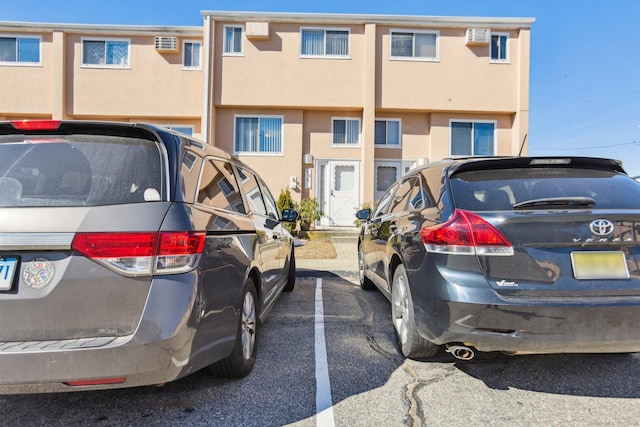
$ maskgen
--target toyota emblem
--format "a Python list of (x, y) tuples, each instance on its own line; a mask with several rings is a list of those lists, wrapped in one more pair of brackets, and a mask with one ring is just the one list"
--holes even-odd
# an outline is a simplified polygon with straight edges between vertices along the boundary
[(614, 224), (610, 220), (604, 219), (598, 219), (593, 221), (590, 225), (590, 229), (595, 235), (600, 236), (607, 236), (613, 233), (614, 229)]

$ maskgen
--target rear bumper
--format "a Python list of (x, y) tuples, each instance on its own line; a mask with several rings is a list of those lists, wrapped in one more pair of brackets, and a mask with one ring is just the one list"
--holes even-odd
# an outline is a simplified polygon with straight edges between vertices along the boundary
[[(135, 343), (135, 339), (119, 346), (68, 350), (4, 352), (0, 353), (0, 394), (18, 393), (36, 393), (128, 387), (164, 383), (180, 377), (189, 359), (189, 346), (193, 333), (188, 330), (184, 330), (167, 340), (153, 343)], [(112, 384), (81, 386), (70, 386), (66, 382), (84, 380), (123, 378), (123, 382)]]
[(437, 319), (435, 330), (427, 331), (428, 336), (437, 331), (438, 335), (433, 341), (439, 344), (460, 342), (474, 347), (481, 351), (494, 351), (534, 353), (603, 353), (636, 352), (640, 350), (640, 304), (632, 306), (607, 305), (589, 306), (552, 305), (542, 306), (533, 306), (510, 304), (474, 304), (452, 301), (444, 303), (449, 311), (448, 319)]
[[(584, 298), (569, 300), (555, 299), (505, 299), (487, 286), (466, 287), (447, 282), (430, 282), (430, 286), (411, 285), (416, 322), (419, 332), (424, 338), (437, 344), (462, 343), (482, 351), (499, 351), (517, 353), (613, 353), (640, 352), (640, 298)], [(410, 283), (417, 283), (410, 278)]]
[[(227, 356), (233, 347), (237, 331), (238, 314), (226, 300), (219, 303), (227, 306), (204, 318), (204, 309), (197, 287), (197, 273), (193, 273), (155, 278), (141, 320), (134, 334), (126, 337), (106, 337), (61, 341), (10, 343), (0, 342), (0, 394), (60, 392), (121, 388), (165, 383), (185, 376)], [(71, 381), (124, 378), (124, 382), (108, 384), (73, 386), (66, 384)]]

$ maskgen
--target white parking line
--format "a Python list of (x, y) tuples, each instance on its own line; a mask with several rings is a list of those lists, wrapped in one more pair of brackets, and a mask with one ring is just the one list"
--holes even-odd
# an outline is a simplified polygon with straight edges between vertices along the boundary
[(334, 427), (335, 423), (332, 404), (331, 388), (328, 368), (324, 324), (324, 316), (322, 292), (322, 278), (317, 278), (315, 297), (315, 354), (316, 376), (316, 425), (324, 427)]

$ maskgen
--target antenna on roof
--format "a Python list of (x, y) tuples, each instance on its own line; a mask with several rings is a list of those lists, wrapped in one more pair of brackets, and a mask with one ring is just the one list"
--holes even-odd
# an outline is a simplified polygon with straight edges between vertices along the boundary
[(521, 157), (524, 146), (527, 138), (528, 134), (525, 134), (525, 135), (522, 142), (518, 155), (518, 157)]

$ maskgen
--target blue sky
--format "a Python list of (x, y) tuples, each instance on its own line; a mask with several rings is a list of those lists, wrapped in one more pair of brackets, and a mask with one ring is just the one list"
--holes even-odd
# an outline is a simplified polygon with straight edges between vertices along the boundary
[(441, 16), (529, 17), (537, 19), (532, 28), (530, 94), (529, 155), (572, 155), (609, 157), (621, 159), (630, 175), (640, 175), (640, 38), (638, 34), (640, 23), (640, 1), (634, 0), (467, 0), (410, 0), (386, 2), (373, 2), (369, 0), (325, 0), (320, 2), (281, 0), (258, 1), (218, 0), (126, 0), (26, 0), (14, 1), (4, 0), (0, 14), (0, 21), (11, 21), (98, 24), (167, 25), (202, 25), (201, 11), (243, 11), (387, 14)]

